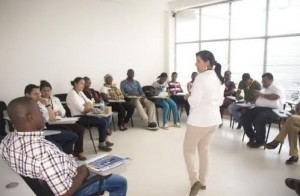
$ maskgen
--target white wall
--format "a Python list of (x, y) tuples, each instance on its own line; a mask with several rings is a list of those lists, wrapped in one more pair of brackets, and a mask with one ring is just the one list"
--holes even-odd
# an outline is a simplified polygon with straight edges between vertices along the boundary
[(136, 73), (136, 79), (145, 85), (152, 83), (161, 72), (167, 70), (168, 65), (168, 39), (166, 38), (168, 30), (168, 23), (167, 0), (46, 0), (0, 0), (0, 66), (1, 70), (0, 85), (1, 92), (0, 99), (7, 102), (18, 96), (22, 96), (25, 85), (32, 83), (38, 84), (40, 79), (46, 79), (52, 84), (54, 93), (60, 93), (67, 92), (71, 87), (69, 82), (77, 76), (89, 76), (92, 80), (94, 88), (99, 89), (103, 82), (103, 76), (107, 73), (111, 73), (114, 77), (117, 84), (126, 77), (127, 68), (133, 68)]

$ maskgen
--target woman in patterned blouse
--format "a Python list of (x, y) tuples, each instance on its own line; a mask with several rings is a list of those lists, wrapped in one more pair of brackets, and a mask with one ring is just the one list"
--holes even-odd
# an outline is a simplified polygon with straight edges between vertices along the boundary
[(109, 105), (112, 106), (112, 110), (118, 112), (118, 126), (121, 131), (123, 131), (127, 130), (126, 124), (127, 124), (129, 120), (132, 117), (135, 106), (128, 102), (122, 102), (123, 99), (124, 101), (124, 97), (120, 89), (117, 88), (115, 84), (112, 84), (113, 78), (110, 74), (106, 74), (104, 78), (105, 83), (104, 84), (100, 91), (102, 99), (103, 98), (107, 103), (110, 100), (120, 101), (118, 102), (110, 102)]

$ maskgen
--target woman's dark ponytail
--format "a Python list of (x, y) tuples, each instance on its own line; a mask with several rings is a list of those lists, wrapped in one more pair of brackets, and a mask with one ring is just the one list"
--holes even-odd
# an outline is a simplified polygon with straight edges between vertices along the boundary
[(203, 50), (196, 53), (196, 56), (198, 56), (202, 58), (205, 62), (208, 61), (209, 61), (211, 65), (215, 65), (215, 72), (221, 83), (222, 84), (224, 84), (224, 79), (222, 75), (221, 74), (221, 64), (217, 63), (217, 61), (215, 59), (213, 54), (212, 53), (212, 52), (205, 50)]
[(216, 74), (219, 79), (222, 85), (223, 83), (224, 85), (224, 78), (221, 73), (221, 64), (219, 64), (219, 63), (215, 61), (214, 66), (215, 64), (215, 69), (214, 69)]

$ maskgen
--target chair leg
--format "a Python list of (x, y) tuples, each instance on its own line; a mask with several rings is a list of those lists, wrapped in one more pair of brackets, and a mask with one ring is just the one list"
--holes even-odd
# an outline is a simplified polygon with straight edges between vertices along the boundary
[[(271, 126), (272, 123), (269, 123), (267, 134), (265, 140), (265, 145), (267, 143), (268, 139)], [(265, 150), (265, 147), (264, 148)]]
[(242, 141), (244, 141), (245, 135), (245, 131), (244, 131), (242, 139)]
[(89, 130), (90, 137), (92, 141), (92, 142), (94, 149), (96, 155), (97, 153), (97, 151), (94, 141), (92, 134), (91, 129), (92, 128), (88, 127), (88, 132)]
[(114, 116), (112, 114), (112, 124), (114, 132), (116, 131), (115, 124)]
[(158, 109), (156, 107), (156, 113), (157, 123), (159, 127), (159, 122)]
[(130, 120), (131, 120), (131, 127), (134, 127), (132, 116)]

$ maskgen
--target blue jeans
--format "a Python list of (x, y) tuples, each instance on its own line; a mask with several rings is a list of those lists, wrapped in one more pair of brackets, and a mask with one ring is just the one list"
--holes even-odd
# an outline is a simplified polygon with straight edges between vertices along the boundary
[(71, 154), (73, 151), (73, 146), (76, 141), (78, 137), (76, 133), (70, 131), (58, 130), (62, 132), (59, 134), (57, 134), (45, 136), (45, 140), (46, 139), (51, 142), (55, 144), (58, 148), (67, 154)]
[(111, 118), (100, 118), (92, 116), (80, 116), (79, 121), (78, 119), (78, 124), (79, 124), (85, 127), (90, 126), (90, 127), (94, 126), (97, 127), (99, 136), (99, 143), (102, 142), (104, 142), (106, 139), (106, 131), (109, 126), (109, 122)]
[(239, 123), (240, 122), (240, 118), (239, 113), (237, 110), (239, 110), (241, 107), (237, 105), (235, 104), (237, 103), (233, 103), (229, 105), (227, 109), (228, 109), (229, 113), (233, 116), (234, 120)]
[(179, 122), (179, 117), (177, 109), (177, 106), (175, 102), (171, 99), (160, 99), (160, 98), (155, 100), (155, 103), (163, 108), (163, 124), (166, 124), (167, 122), (169, 111), (170, 107), (171, 108), (173, 115), (174, 124), (178, 122)]
[[(126, 196), (127, 188), (127, 181), (123, 176), (113, 174), (103, 182), (102, 191), (108, 191), (110, 196)], [(99, 181), (98, 181), (83, 189), (76, 193), (75, 196), (83, 196), (90, 195), (97, 192), (99, 187)], [(91, 173), (90, 175), (96, 175)]]
[(245, 113), (242, 115), (241, 119), (241, 123), (243, 127), (246, 134), (250, 140), (256, 140), (256, 142), (260, 144), (264, 144), (265, 142), (266, 124), (270, 123), (278, 119), (278, 116), (273, 112), (271, 108), (263, 107), (256, 107), (251, 109), (250, 109)]

